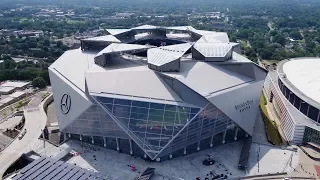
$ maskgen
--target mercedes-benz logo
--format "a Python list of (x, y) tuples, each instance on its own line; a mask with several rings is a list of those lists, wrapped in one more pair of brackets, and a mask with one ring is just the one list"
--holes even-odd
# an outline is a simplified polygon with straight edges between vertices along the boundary
[(60, 107), (63, 114), (67, 114), (70, 110), (71, 106), (71, 99), (70, 95), (66, 94), (64, 94), (61, 99)]

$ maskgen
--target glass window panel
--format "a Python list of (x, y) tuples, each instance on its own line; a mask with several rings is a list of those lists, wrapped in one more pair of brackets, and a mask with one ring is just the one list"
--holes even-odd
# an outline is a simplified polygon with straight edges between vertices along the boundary
[(87, 117), (86, 113), (84, 113), (77, 118), (79, 119), (87, 119)]
[(121, 117), (117, 118), (127, 126), (129, 122), (129, 119), (127, 118)]
[(164, 106), (166, 106), (164, 104), (152, 103), (150, 103), (150, 108), (155, 109), (164, 110)]
[(295, 100), (294, 105), (298, 110), (301, 102), (301, 99), (299, 97), (295, 96)]
[(99, 120), (99, 115), (95, 113), (87, 113), (87, 119), (90, 120)]
[(190, 112), (190, 108), (188, 107), (178, 107), (178, 110), (179, 112), (188, 113)]
[(189, 116), (190, 121), (196, 114), (194, 114), (190, 113)]
[(178, 115), (176, 119), (179, 124), (185, 124), (189, 119), (188, 114), (184, 113), (178, 113)]
[(148, 109), (146, 108), (132, 107), (131, 110), (131, 112), (138, 113), (146, 113), (147, 114), (148, 113)]
[(164, 112), (163, 110), (158, 110), (150, 109), (149, 114), (149, 115), (156, 116), (163, 116)]
[(101, 129), (99, 128), (90, 128), (88, 129), (92, 132), (101, 132)]
[(160, 143), (160, 147), (163, 147), (168, 144), (168, 141), (165, 141), (161, 140)]
[(302, 101), (301, 103), (301, 107), (300, 110), (303, 114), (307, 115), (308, 108), (308, 104), (306, 102)]
[(157, 121), (162, 122), (163, 118), (163, 116), (149, 115), (148, 120), (155, 121)]
[(102, 122), (102, 127), (103, 129), (107, 129), (111, 130), (115, 128), (114, 127), (113, 124), (103, 123)]
[(190, 112), (194, 114), (198, 113), (200, 110), (200, 108), (191, 108), (191, 111)]
[(120, 111), (113, 111), (113, 114), (117, 117), (124, 117), (129, 118), (130, 116), (130, 112)]
[(138, 132), (137, 131), (133, 132), (133, 133), (140, 138), (143, 143), (144, 141), (145, 133), (143, 132)]
[(163, 125), (172, 125), (173, 126), (175, 122), (175, 117), (164, 117), (163, 123), (165, 124)]
[(148, 121), (144, 120), (138, 120), (130, 119), (130, 125), (138, 127), (142, 128), (140, 127), (145, 127), (148, 123)]
[(152, 133), (147, 132), (146, 135), (146, 139), (149, 140), (160, 140), (161, 134), (154, 133), (150, 132)]
[(161, 133), (162, 135), (171, 136), (173, 133), (174, 132), (172, 128), (170, 129), (169, 129), (164, 126), (163, 125)]
[(176, 116), (176, 112), (168, 111), (164, 111), (164, 116), (169, 117), (175, 117)]
[(174, 111), (175, 113), (176, 109), (176, 106), (174, 105), (168, 105), (168, 103), (165, 107), (165, 110), (168, 111)]
[(103, 103), (107, 103), (112, 104), (113, 102), (113, 98), (102, 97), (98, 97), (98, 100), (102, 102)]
[(148, 140), (148, 143), (153, 146), (159, 146), (160, 143), (159, 140)]
[(286, 93), (285, 97), (288, 99), (289, 99), (289, 96), (291, 91), (286, 87), (285, 89)]
[(130, 112), (130, 107), (128, 106), (114, 105), (113, 110), (116, 111), (121, 111)]
[(111, 111), (112, 111), (113, 105), (111, 104), (103, 104), (104, 107)]
[(319, 110), (316, 108), (310, 105), (309, 110), (308, 117), (314, 120), (315, 121), (317, 121)]
[(148, 115), (146, 114), (138, 114), (138, 118), (136, 119), (147, 120), (148, 119)]
[(293, 93), (291, 93), (289, 99), (289, 101), (292, 105), (294, 102), (295, 94)]
[(149, 108), (149, 102), (134, 101), (132, 101), (132, 102), (132, 106), (141, 107)]
[(148, 114), (133, 113), (131, 111), (130, 118), (135, 119), (147, 120), (148, 118)]
[(129, 100), (119, 99), (115, 99), (114, 104), (124, 105), (131, 106), (131, 101)]
[(101, 126), (100, 121), (90, 121), (89, 123), (89, 127), (97, 128), (101, 128)]
[(88, 127), (88, 123), (89, 124), (87, 120), (77, 120), (77, 126), (86, 127)]
[(162, 122), (158, 121), (148, 121), (147, 125), (150, 130), (160, 130), (162, 125)]

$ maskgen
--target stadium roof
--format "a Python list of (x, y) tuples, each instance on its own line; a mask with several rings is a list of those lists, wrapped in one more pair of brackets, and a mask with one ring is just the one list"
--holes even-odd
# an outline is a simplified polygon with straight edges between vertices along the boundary
[(110, 34), (111, 35), (115, 36), (116, 35), (131, 31), (131, 29), (106, 29), (106, 32), (107, 30)]
[(166, 29), (171, 30), (186, 31), (194, 31), (195, 29), (191, 26), (175, 26), (171, 27), (167, 27)]
[[(300, 91), (300, 96), (304, 95), (309, 98), (318, 103), (318, 107), (320, 103), (320, 58), (297, 58), (283, 63), (283, 72), (286, 76), (286, 79), (289, 80), (292, 85)], [(299, 94), (295, 94), (298, 95), (299, 97)]]
[(193, 47), (206, 57), (224, 57), (232, 50), (233, 46), (238, 45), (238, 43), (210, 43), (196, 42)]
[[(56, 71), (61, 75), (68, 81), (74, 85), (80, 90), (84, 92), (85, 92), (85, 74), (89, 67), (93, 64), (94, 64), (94, 57), (96, 54), (96, 52), (84, 52), (80, 50), (82, 49), (74, 49), (76, 50), (71, 50), (67, 51), (56, 61), (50, 66), (50, 68)], [(72, 68), (72, 70), (69, 69)]]
[(148, 49), (152, 47), (152, 46), (141, 45), (137, 44), (132, 44), (116, 43), (112, 43), (97, 54), (96, 56), (101, 56), (99, 55), (106, 54), (116, 52), (122, 52), (138, 50)]
[(167, 46), (164, 46), (156, 48), (149, 49), (147, 53), (148, 61), (148, 63), (153, 65), (160, 66), (168, 63), (178, 59), (190, 49), (193, 44), (194, 43), (185, 43), (181, 44)]
[[(167, 46), (162, 46), (150, 49), (150, 46), (137, 44), (113, 43), (106, 45), (104, 49), (98, 52), (78, 49), (65, 52), (61, 57), (50, 66), (51, 72), (55, 73), (67, 83), (71, 84), (81, 91), (83, 96), (87, 92), (91, 94), (104, 94), (135, 99), (144, 99), (180, 103), (185, 101), (162, 78), (161, 73), (174, 78), (178, 80), (198, 93), (206, 97), (216, 92), (253, 81), (252, 77), (247, 76), (240, 74), (237, 70), (227, 69), (217, 63), (251, 63), (253, 62), (233, 51), (233, 47), (239, 43), (223, 42), (228, 40), (226, 33), (204, 31), (200, 31), (188, 26), (179, 26), (177, 27), (168, 27), (167, 29), (195, 32), (209, 36), (202, 39), (204, 42), (191, 42)], [(229, 57), (222, 62), (206, 62), (194, 56), (186, 54), (191, 47), (196, 49), (205, 56), (212, 57), (223, 57), (228, 53)], [(111, 35), (99, 37), (90, 38), (89, 41), (111, 40), (115, 38), (121, 42), (121, 38), (118, 39)], [(148, 25), (143, 25), (133, 29), (145, 30), (146, 31), (159, 28), (166, 29), (165, 27), (159, 27)], [(138, 56), (134, 54), (135, 50), (143, 50), (147, 52), (147, 58)], [(108, 30), (108, 32), (115, 34), (128, 31), (121, 29), (119, 30)], [(103, 56), (109, 53), (113, 53), (113, 56)], [(150, 66), (163, 67), (158, 69)], [(94, 60), (99, 56), (99, 62)], [(109, 63), (100, 63), (100, 61), (106, 61)], [(126, 54), (114, 52), (125, 52)], [(178, 60), (183, 56), (183, 60)], [(127, 41), (127, 38), (122, 41)]]
[(71, 164), (63, 162), (64, 161), (58, 161), (51, 158), (46, 157), (42, 157), (36, 160), (35, 160), (29, 164), (21, 170), (14, 176), (10, 179), (15, 180), (40, 179), (48, 180), (51, 179), (59, 179), (63, 180), (80, 179), (104, 179), (100, 174), (90, 171)]
[(149, 25), (141, 25), (143, 26), (139, 26), (131, 29), (136, 30), (147, 30), (150, 29), (148, 30), (153, 29), (159, 28), (157, 26)]
[[(120, 63), (110, 68), (104, 68), (94, 64), (88, 72), (86, 76), (88, 87), (89, 93), (102, 93), (115, 94), (119, 95), (137, 97), (149, 99), (151, 98), (166, 101), (183, 102), (181, 98), (153, 71), (144, 65), (140, 65), (123, 60), (124, 61), (118, 60), (117, 63)], [(102, 82), (108, 82), (106, 83), (100, 83)]]
[(208, 96), (214, 93), (228, 88), (247, 83), (254, 80), (253, 79), (243, 75), (230, 71), (218, 66), (210, 64), (206, 62), (196, 61), (186, 61), (181, 63), (181, 67), (180, 72), (173, 72), (163, 73), (177, 79), (190, 88), (194, 90), (203, 96)]
[(228, 43), (229, 41), (229, 39), (227, 33), (221, 32), (213, 32), (215, 33), (206, 34), (208, 35), (204, 35), (197, 41), (200, 42), (208, 42), (212, 43), (221, 42)]
[(85, 41), (89, 41), (104, 42), (116, 42), (120, 43), (121, 41), (112, 35), (107, 35), (105, 36), (101, 36), (89, 38), (82, 40)]

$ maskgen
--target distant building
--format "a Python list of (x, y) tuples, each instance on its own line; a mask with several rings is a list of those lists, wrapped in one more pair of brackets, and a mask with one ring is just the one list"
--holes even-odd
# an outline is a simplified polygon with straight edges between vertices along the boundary
[(133, 13), (116, 13), (115, 17), (128, 18), (133, 15), (135, 14)]
[(0, 95), (7, 95), (12, 93), (13, 91), (14, 93), (15, 87), (0, 87)]
[(1, 104), (0, 108), (2, 108), (16, 102), (20, 100), (26, 96), (26, 93), (24, 92), (19, 91), (15, 92), (9, 95), (3, 99), (0, 100), (0, 106)]
[[(230, 42), (227, 33), (197, 30), (190, 26), (166, 27), (160, 27), (149, 25), (143, 25), (130, 29), (107, 29), (108, 35), (81, 40), (81, 49), (70, 50), (66, 52), (49, 67), (49, 71), (59, 128), (65, 138), (69, 137), (81, 141), (94, 144), (121, 152), (156, 161), (160, 161), (191, 153), (217, 145), (247, 137), (252, 135), (259, 105), (261, 92), (267, 71), (240, 54), (240, 43)], [(137, 39), (135, 35), (144, 33), (148, 35)], [(182, 34), (190, 34), (188, 42)]]
[(4, 81), (6, 82), (2, 82), (0, 85), (0, 89), (2, 87), (12, 87), (16, 88), (13, 90), (22, 90), (26, 88), (27, 86), (31, 84), (31, 82), (15, 81)]
[(296, 59), (284, 60), (278, 63), (276, 71), (271, 71), (270, 70), (265, 82), (264, 87), (267, 97), (268, 103), (272, 103), (270, 107), (273, 107), (275, 111), (279, 116), (280, 126), (279, 126), (284, 133), (286, 139), (289, 143), (296, 144), (301, 144), (310, 142), (313, 143), (320, 144), (320, 95), (319, 91), (320, 87), (320, 58), (294, 58)]

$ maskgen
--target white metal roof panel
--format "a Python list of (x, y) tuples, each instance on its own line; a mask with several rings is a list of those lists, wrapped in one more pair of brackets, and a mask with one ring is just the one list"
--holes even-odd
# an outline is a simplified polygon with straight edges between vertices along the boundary
[(107, 35), (103, 36), (93, 37), (91, 38), (83, 39), (83, 41), (95, 41), (100, 42), (98, 41), (107, 42), (121, 42), (121, 41), (112, 35)]
[(198, 61), (185, 61), (181, 63), (180, 72), (174, 72), (162, 73), (177, 79), (183, 83), (203, 96), (207, 96), (213, 93), (252, 81), (253, 79), (234, 72), (230, 71), (218, 66), (212, 65), (210, 63)]
[(14, 87), (4, 87), (0, 86), (0, 92), (5, 93), (7, 93), (14, 90), (16, 88)]
[(138, 30), (145, 30), (156, 29), (157, 27), (158, 26), (148, 25), (141, 25), (143, 26), (139, 26), (131, 29)]
[(122, 52), (136, 50), (144, 49), (148, 49), (152, 46), (141, 45), (137, 44), (131, 44), (117, 43), (113, 43), (111, 44), (99, 52), (96, 56), (101, 56), (99, 55), (115, 52)]
[(88, 83), (88, 89), (90, 93), (106, 93), (137, 97), (150, 99), (151, 98), (160, 100), (177, 101), (182, 101), (180, 97), (159, 77), (158, 77), (156, 73), (151, 70), (146, 66), (138, 66), (118, 68), (109, 69), (100, 67), (94, 64), (90, 69), (86, 75), (87, 85)]
[(170, 27), (166, 27), (166, 29), (171, 30), (187, 31), (194, 31), (195, 29), (191, 26), (174, 26)]
[(303, 58), (299, 59), (294, 59), (283, 64), (283, 71), (286, 75), (286, 78), (299, 90), (308, 97), (319, 103), (320, 103), (320, 58)]
[(149, 49), (147, 52), (148, 62), (150, 64), (158, 66), (161, 66), (168, 63), (178, 59), (179, 58), (189, 49), (190, 49), (193, 44), (194, 43), (182, 43), (184, 44), (180, 44), (168, 46), (164, 46), (156, 48)]
[(166, 35), (168, 39), (169, 38), (180, 39), (184, 39), (191, 38), (191, 36), (189, 34), (185, 33), (171, 33)]
[(131, 31), (131, 29), (106, 29), (106, 31), (110, 33), (110, 34), (114, 36), (115, 35), (121, 34), (127, 32)]
[(76, 50), (71, 50), (67, 51), (57, 60), (48, 68), (54, 69), (57, 71), (74, 85), (84, 92), (85, 90), (85, 73), (92, 64), (94, 64), (94, 56), (97, 54), (95, 53), (84, 52), (79, 49), (74, 49)]
[(229, 51), (231, 51), (234, 45), (237, 45), (237, 43), (212, 43), (196, 42), (193, 47), (202, 54), (206, 57), (225, 57)]
[(223, 32), (213, 32), (202, 36), (198, 41), (199, 42), (209, 42), (213, 43), (222, 42), (228, 43), (229, 41), (229, 39), (227, 33)]

